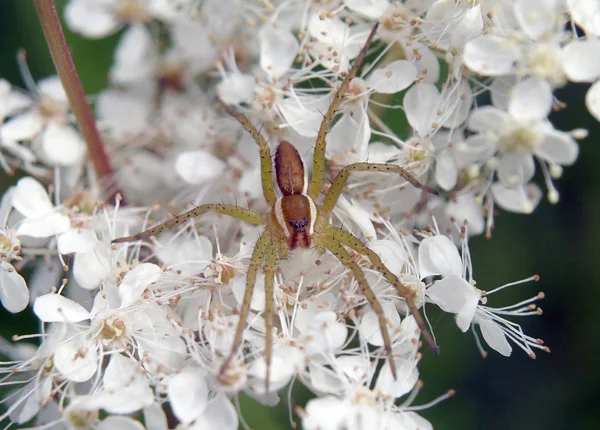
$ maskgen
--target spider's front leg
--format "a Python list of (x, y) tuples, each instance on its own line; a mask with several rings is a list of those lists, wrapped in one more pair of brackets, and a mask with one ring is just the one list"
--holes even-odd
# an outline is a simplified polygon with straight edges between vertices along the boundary
[(319, 237), (319, 241), (347, 268), (351, 271), (364, 295), (378, 317), (379, 325), (384, 344), (385, 350), (393, 377), (396, 379), (397, 373), (394, 359), (392, 353), (392, 344), (385, 315), (382, 306), (368, 282), (362, 269), (351, 257), (340, 241), (336, 239), (333, 235), (326, 234)]
[(161, 232), (168, 230), (193, 218), (195, 218), (207, 212), (212, 212), (229, 216), (233, 218), (248, 222), (252, 224), (259, 225), (264, 224), (263, 218), (257, 213), (248, 209), (233, 205), (223, 204), (205, 204), (197, 207), (157, 226), (135, 235), (114, 239), (111, 243), (121, 243), (140, 240), (153, 236)]
[(399, 174), (407, 181), (414, 186), (434, 195), (438, 195), (438, 191), (421, 183), (413, 176), (404, 169), (399, 166), (391, 164), (379, 163), (359, 162), (343, 167), (336, 176), (324, 200), (323, 207), (325, 213), (330, 213), (335, 206), (340, 196), (351, 173), (357, 171), (383, 172)]
[(326, 135), (345, 94), (352, 80), (356, 75), (367, 53), (367, 51), (375, 36), (378, 27), (377, 23), (372, 29), (364, 45), (345, 78), (335, 93), (332, 102), (324, 116), (318, 131), (313, 158), (313, 169), (312, 178), (308, 190), (308, 195), (312, 198), (316, 200), (320, 193), (323, 183), (325, 172)]
[(349, 232), (339, 228), (333, 227), (329, 227), (330, 233), (335, 241), (338, 241), (344, 245), (367, 257), (377, 272), (382, 274), (387, 281), (394, 286), (399, 296), (403, 298), (406, 302), (408, 309), (415, 319), (416, 323), (429, 346), (437, 354), (439, 354), (439, 348), (430, 332), (415, 303), (414, 299), (415, 293), (401, 282), (396, 275), (392, 273), (382, 261), (381, 258), (358, 238)]
[(267, 142), (262, 135), (244, 114), (241, 113), (230, 107), (223, 102), (221, 102), (227, 112), (236, 118), (240, 123), (251, 135), (259, 147), (261, 170), (261, 180), (264, 197), (269, 205), (271, 205), (276, 201), (277, 197), (273, 183), (273, 178), (271, 152)]

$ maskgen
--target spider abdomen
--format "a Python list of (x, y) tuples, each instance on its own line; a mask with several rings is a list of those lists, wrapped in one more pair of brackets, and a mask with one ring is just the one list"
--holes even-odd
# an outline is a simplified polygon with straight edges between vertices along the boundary
[(284, 196), (295, 195), (305, 193), (305, 172), (303, 160), (295, 147), (287, 141), (281, 141), (277, 148), (275, 156), (275, 169), (276, 177), (279, 188)]

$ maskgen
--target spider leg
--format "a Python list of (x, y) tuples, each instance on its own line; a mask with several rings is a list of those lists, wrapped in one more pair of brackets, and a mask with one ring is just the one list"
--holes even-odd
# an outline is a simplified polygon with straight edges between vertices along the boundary
[(206, 204), (198, 206), (193, 209), (178, 216), (155, 227), (135, 235), (114, 239), (111, 243), (121, 243), (140, 240), (157, 234), (163, 231), (168, 230), (188, 220), (199, 216), (207, 212), (213, 212), (226, 215), (253, 224), (259, 225), (264, 224), (262, 217), (257, 213), (248, 209), (234, 205), (222, 204)]
[(277, 259), (276, 258), (276, 250), (274, 246), (269, 245), (266, 254), (264, 269), (265, 279), (265, 312), (264, 314), (266, 330), (266, 345), (265, 356), (266, 368), (265, 389), (267, 393), (269, 391), (270, 375), (270, 370), (272, 359), (273, 335), (272, 331), (273, 323), (274, 293), (274, 279), (276, 268)]
[(358, 283), (362, 292), (378, 317), (381, 334), (383, 338), (384, 346), (392, 375), (396, 380), (397, 374), (395, 363), (392, 354), (392, 344), (384, 312), (382, 307), (374, 292), (369, 285), (364, 273), (359, 265), (353, 260), (348, 252), (344, 247), (341, 242), (334, 237), (326, 235), (319, 238), (327, 249), (334, 254), (339, 261), (347, 268), (352, 271), (354, 277)]
[(379, 24), (375, 24), (369, 35), (365, 44), (356, 58), (353, 65), (335, 93), (332, 101), (319, 127), (313, 159), (313, 169), (312, 178), (308, 190), (308, 195), (316, 200), (320, 193), (324, 177), (325, 167), (326, 135), (344, 96), (352, 80), (356, 75), (357, 71), (365, 57), (369, 46), (373, 40)]
[(259, 147), (261, 170), (261, 179), (264, 197), (270, 206), (276, 201), (277, 197), (273, 183), (271, 152), (267, 142), (261, 134), (244, 114), (239, 112), (222, 102), (221, 102), (228, 113), (235, 117), (240, 123), (251, 135)]
[(400, 175), (414, 186), (434, 195), (438, 195), (438, 191), (421, 183), (413, 176), (404, 169), (399, 166), (391, 164), (379, 163), (359, 162), (348, 165), (342, 168), (335, 178), (329, 190), (326, 195), (323, 206), (325, 213), (331, 212), (335, 206), (339, 197), (342, 192), (347, 181), (351, 173), (355, 171), (370, 171), (396, 173)]
[(415, 319), (418, 326), (423, 336), (430, 347), (436, 354), (439, 354), (439, 348), (436, 344), (423, 319), (414, 301), (414, 292), (403, 284), (396, 275), (387, 268), (378, 255), (354, 235), (342, 229), (334, 227), (330, 227), (330, 233), (334, 239), (345, 245), (368, 258), (376, 270), (384, 276), (388, 282), (394, 286), (399, 296), (405, 300), (409, 310)]
[(239, 312), (239, 319), (230, 353), (221, 367), (218, 377), (222, 378), (229, 367), (233, 359), (237, 353), (242, 343), (242, 339), (243, 333), (246, 327), (246, 322), (250, 307), (258, 269), (260, 268), (263, 259), (270, 245), (271, 236), (266, 231), (257, 240), (251, 257), (246, 276), (246, 285), (241, 308)]

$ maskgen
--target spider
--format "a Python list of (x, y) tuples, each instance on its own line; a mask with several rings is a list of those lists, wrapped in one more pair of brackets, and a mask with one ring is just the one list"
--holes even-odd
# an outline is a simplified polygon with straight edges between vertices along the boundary
[(238, 120), (252, 136), (259, 147), (263, 195), (272, 210), (262, 214), (240, 206), (225, 204), (204, 204), (144, 232), (131, 236), (114, 239), (113, 243), (135, 241), (150, 237), (210, 211), (257, 225), (266, 226), (254, 246), (246, 276), (246, 285), (232, 348), (220, 371), (222, 378), (239, 351), (258, 271), (262, 264), (265, 276), (265, 303), (266, 345), (265, 349), (266, 371), (265, 387), (268, 392), (273, 342), (272, 335), (274, 304), (274, 276), (279, 260), (286, 257), (290, 250), (314, 248), (319, 253), (330, 252), (352, 273), (367, 301), (376, 313), (392, 375), (396, 378), (397, 373), (392, 354), (392, 344), (382, 306), (369, 284), (361, 267), (352, 259), (348, 248), (366, 257), (372, 265), (396, 290), (398, 295), (404, 299), (426, 341), (436, 353), (439, 351), (420, 314), (414, 300), (415, 293), (407, 287), (384, 265), (379, 256), (355, 235), (341, 228), (331, 225), (328, 219), (340, 196), (351, 172), (364, 171), (396, 173), (415, 186), (433, 194), (438, 192), (422, 184), (399, 166), (388, 164), (360, 162), (344, 166), (334, 179), (322, 202), (319, 199), (325, 176), (326, 135), (350, 83), (364, 59), (377, 30), (376, 24), (370, 33), (364, 46), (336, 92), (319, 128), (313, 158), (313, 173), (309, 185), (305, 177), (304, 162), (296, 149), (289, 141), (280, 141), (274, 156), (275, 178), (282, 197), (277, 195), (273, 182), (273, 166), (270, 149), (267, 142), (246, 116), (225, 105), (225, 109)]

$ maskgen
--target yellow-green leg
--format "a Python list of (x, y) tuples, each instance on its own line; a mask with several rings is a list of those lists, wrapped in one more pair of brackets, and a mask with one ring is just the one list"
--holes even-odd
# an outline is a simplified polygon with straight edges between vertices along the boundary
[(220, 371), (220, 376), (224, 375), (236, 354), (241, 346), (243, 333), (246, 327), (246, 322), (250, 307), (258, 269), (260, 268), (264, 256), (270, 246), (270, 236), (267, 231), (258, 238), (253, 251), (246, 276), (246, 285), (241, 308), (239, 312), (239, 319), (234, 338), (231, 350), (227, 358), (223, 364)]
[(388, 357), (391, 372), (395, 379), (397, 377), (395, 363), (392, 354), (392, 345), (384, 312), (382, 307), (374, 292), (369, 285), (363, 272), (360, 266), (353, 260), (348, 252), (340, 242), (333, 237), (327, 236), (321, 236), (319, 239), (326, 248), (335, 255), (340, 262), (347, 268), (352, 271), (354, 277), (358, 283), (361, 290), (367, 300), (377, 315), (386, 353)]
[(334, 227), (330, 227), (330, 233), (334, 239), (338, 241), (359, 253), (367, 257), (373, 265), (375, 270), (382, 274), (388, 282), (394, 286), (399, 296), (404, 299), (410, 312), (413, 316), (424, 338), (434, 352), (439, 354), (439, 348), (436, 344), (423, 319), (414, 301), (414, 292), (400, 281), (397, 276), (388, 269), (377, 254), (365, 245), (362, 241), (352, 234), (342, 229)]
[(378, 24), (376, 24), (371, 31), (364, 45), (347, 75), (334, 95), (333, 99), (320, 125), (317, 137), (313, 160), (313, 170), (311, 182), (308, 189), (308, 195), (316, 200), (320, 193), (325, 172), (325, 163), (326, 135), (344, 96), (350, 84), (351, 80), (355, 77), (358, 70), (367, 53), (368, 48), (372, 41), (377, 30)]
[(168, 230), (191, 219), (199, 216), (207, 212), (213, 212), (225, 215), (257, 225), (265, 224), (262, 217), (257, 213), (248, 209), (233, 205), (221, 204), (206, 204), (197, 207), (155, 227), (135, 235), (114, 239), (111, 243), (120, 243), (140, 240), (157, 234), (163, 231)]
[(266, 368), (265, 388), (267, 392), (269, 391), (270, 375), (270, 370), (272, 359), (272, 355), (273, 341), (272, 337), (273, 319), (274, 303), (275, 299), (274, 294), (274, 282), (277, 260), (275, 247), (271, 245), (267, 248), (264, 268), (265, 282), (265, 311), (264, 316), (265, 320), (266, 332), (265, 338), (266, 344), (265, 354)]
[(325, 213), (331, 212), (335, 206), (339, 197), (342, 192), (347, 181), (351, 173), (355, 171), (367, 171), (378, 172), (397, 173), (414, 186), (435, 195), (439, 194), (436, 190), (421, 183), (413, 176), (404, 169), (399, 166), (391, 164), (377, 163), (359, 162), (344, 167), (336, 176), (325, 198), (323, 206)]
[(261, 178), (263, 193), (267, 202), (271, 205), (276, 201), (277, 197), (273, 183), (271, 152), (269, 147), (266, 141), (260, 133), (245, 115), (224, 104), (223, 105), (229, 114), (235, 117), (241, 124), (251, 135), (259, 147), (261, 170)]

